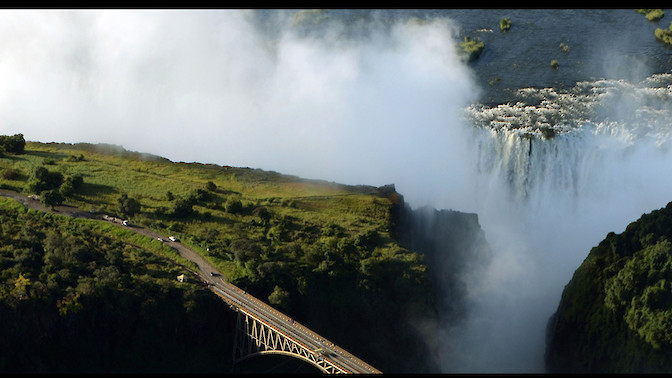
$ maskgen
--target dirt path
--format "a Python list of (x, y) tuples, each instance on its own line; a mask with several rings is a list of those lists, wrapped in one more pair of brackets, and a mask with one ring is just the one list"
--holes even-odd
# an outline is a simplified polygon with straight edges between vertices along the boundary
[[(218, 271), (198, 253), (190, 249), (178, 242), (169, 241), (167, 237), (151, 230), (135, 225), (124, 226), (114, 223), (120, 227), (124, 227), (137, 233), (155, 239), (161, 238), (170, 246), (178, 251), (181, 256), (197, 264), (201, 278), (207, 282), (213, 281), (214, 277), (211, 272), (223, 278), (223, 275)], [(0, 196), (12, 198), (21, 203), (28, 208), (44, 212), (74, 217), (105, 221), (101, 214), (97, 214), (82, 210), (76, 207), (64, 205), (56, 206), (52, 209), (44, 205), (37, 199), (25, 194), (3, 189), (0, 189)]]

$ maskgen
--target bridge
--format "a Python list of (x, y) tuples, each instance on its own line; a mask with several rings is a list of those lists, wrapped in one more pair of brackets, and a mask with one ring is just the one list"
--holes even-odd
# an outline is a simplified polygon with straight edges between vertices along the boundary
[(234, 365), (251, 357), (268, 354), (278, 354), (300, 359), (316, 367), (323, 372), (329, 374), (383, 374), (378, 370), (302, 325), (222, 279), (214, 279), (209, 287), (212, 291), (226, 302), (232, 310), (238, 311), (234, 341), (233, 358)]

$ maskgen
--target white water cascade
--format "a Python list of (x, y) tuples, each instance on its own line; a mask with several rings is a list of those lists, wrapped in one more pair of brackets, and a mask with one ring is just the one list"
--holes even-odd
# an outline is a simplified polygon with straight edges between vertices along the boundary
[(544, 373), (545, 326), (548, 319), (556, 309), (562, 290), (590, 250), (611, 231), (619, 233), (642, 214), (664, 206), (672, 199), (672, 155), (669, 151), (672, 127), (672, 75), (662, 73), (637, 84), (616, 80), (585, 81), (566, 91), (527, 88), (519, 91), (517, 102), (490, 107), (482, 105), (468, 107), (467, 114), (475, 126), (473, 140), (477, 156), (474, 194), (478, 198), (474, 209), (494, 253), (492, 263), (467, 277), (468, 297), (472, 309), (467, 321), (446, 331), (445, 339), (449, 340), (442, 369), (452, 373)]

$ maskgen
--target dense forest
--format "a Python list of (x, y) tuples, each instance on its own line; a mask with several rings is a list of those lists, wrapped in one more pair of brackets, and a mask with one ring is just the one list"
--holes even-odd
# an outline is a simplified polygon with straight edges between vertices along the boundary
[(593, 248), (565, 288), (558, 309), (549, 322), (547, 341), (547, 366), (552, 373), (669, 373), (672, 369), (672, 274), (672, 202), (665, 207), (642, 215), (637, 221), (630, 223), (622, 234), (609, 233), (599, 245)]
[[(195, 163), (176, 163), (160, 157), (125, 150), (119, 146), (24, 142), (25, 148), (5, 151), (0, 159), (0, 190), (36, 195), (47, 208), (64, 204), (97, 214), (117, 216), (165, 235), (176, 235), (182, 243), (197, 251), (236, 285), (326, 337), (384, 372), (437, 372), (435, 342), (438, 306), (433, 280), (444, 272), (430, 274), (425, 258), (437, 259), (437, 245), (471, 237), (484, 239), (476, 218), (469, 214), (460, 228), (460, 212), (450, 212), (444, 235), (452, 235), (448, 241), (427, 241), (422, 235), (409, 236), (413, 214), (393, 187), (350, 186), (304, 179), (261, 170)], [(16, 201), (0, 197), (2, 237), (0, 247), (0, 333), (4, 341), (0, 372), (175, 372), (230, 371), (232, 342), (223, 342), (225, 352), (210, 350), (215, 340), (229, 339), (236, 315), (194, 279), (182, 284), (175, 276), (192, 270), (188, 262), (156, 240), (143, 239), (106, 222), (71, 218), (55, 213), (28, 210)], [(396, 358), (398, 350), (404, 350), (404, 358)]]
[(230, 355), (222, 356), (220, 352), (212, 349), (213, 340), (229, 339), (235, 319), (226, 306), (200, 285), (176, 282), (176, 275), (185, 272), (182, 267), (145, 249), (97, 230), (90, 222), (25, 209), (15, 201), (0, 197), (0, 337), (4, 341), (0, 347), (0, 371), (7, 373), (86, 373), (219, 372), (231, 369)]

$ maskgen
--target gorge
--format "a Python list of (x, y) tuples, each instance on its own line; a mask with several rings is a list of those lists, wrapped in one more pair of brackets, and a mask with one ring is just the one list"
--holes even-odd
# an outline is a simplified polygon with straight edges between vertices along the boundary
[[(485, 260), (465, 252), (457, 261), (433, 261), (436, 282), (447, 284), (438, 291), (458, 290), (465, 298), (464, 306), (452, 308), (443, 302), (445, 313), (464, 315), (459, 322), (444, 316), (436, 355), (441, 373), (543, 373), (547, 321), (557, 309), (562, 290), (586, 256), (611, 232), (619, 233), (642, 214), (665, 206), (672, 198), (670, 139), (672, 88), (670, 49), (653, 38), (653, 29), (670, 20), (652, 22), (630, 9), (575, 9), (267, 10), (159, 11), (3, 11), (0, 35), (6, 44), (0, 72), (5, 88), (0, 98), (1, 134), (24, 133), (27, 139), (43, 141), (109, 143), (179, 161), (197, 161), (263, 169), (346, 184), (383, 186), (392, 182), (417, 216), (408, 229), (427, 231), (430, 225), (449, 225), (459, 214), (482, 230), (471, 247), (491, 255)], [(466, 36), (483, 40), (486, 46), (476, 61), (464, 62), (456, 46)], [(427, 239), (407, 239), (407, 244), (441, 249), (442, 241), (429, 235)], [(497, 26), (504, 16), (512, 21), (509, 31), (501, 32)], [(549, 62), (559, 60), (557, 70)]]

